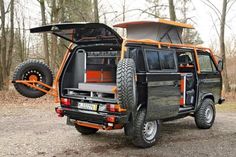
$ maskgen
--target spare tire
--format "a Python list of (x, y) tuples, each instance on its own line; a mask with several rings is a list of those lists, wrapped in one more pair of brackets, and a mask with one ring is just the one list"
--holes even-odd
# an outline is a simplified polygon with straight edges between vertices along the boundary
[[(19, 80), (31, 80), (40, 81), (50, 86), (52, 86), (53, 80), (53, 76), (51, 71), (48, 66), (44, 63), (40, 61), (36, 60), (28, 60), (18, 65), (13, 75), (13, 80), (15, 89), (22, 95), (26, 97), (33, 98), (37, 98), (42, 96), (46, 94), (46, 93), (30, 87), (21, 83), (17, 83), (14, 81)], [(37, 86), (46, 90), (51, 90), (47, 88), (37, 84)]]
[(116, 79), (117, 85), (118, 101), (122, 108), (127, 109), (132, 109), (136, 104), (136, 99), (137, 101), (136, 95), (137, 97), (136, 90), (136, 79), (135, 81), (136, 74), (136, 70), (134, 61), (131, 59), (127, 58), (127, 59), (120, 60), (117, 66), (117, 77)]

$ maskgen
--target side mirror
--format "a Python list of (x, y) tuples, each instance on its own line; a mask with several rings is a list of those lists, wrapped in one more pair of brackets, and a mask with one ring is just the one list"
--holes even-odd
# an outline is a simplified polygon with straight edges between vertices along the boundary
[(218, 63), (217, 67), (218, 71), (222, 71), (223, 69), (223, 60), (219, 60)]

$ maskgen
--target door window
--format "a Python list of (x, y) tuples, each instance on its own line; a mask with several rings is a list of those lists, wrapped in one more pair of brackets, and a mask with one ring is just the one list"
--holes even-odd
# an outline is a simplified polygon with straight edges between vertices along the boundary
[(203, 72), (215, 72), (216, 70), (216, 68), (211, 58), (210, 59), (210, 55), (206, 54), (198, 54), (200, 67), (200, 71)]

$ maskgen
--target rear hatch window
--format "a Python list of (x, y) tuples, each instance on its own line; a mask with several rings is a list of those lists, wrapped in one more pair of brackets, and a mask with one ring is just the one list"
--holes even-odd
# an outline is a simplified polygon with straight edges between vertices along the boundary
[(32, 28), (30, 30), (31, 33), (39, 33), (48, 32), (60, 37), (71, 42), (82, 45), (87, 44), (120, 44), (122, 43), (122, 39), (116, 31), (104, 24), (96, 23), (67, 23), (65, 24), (58, 24), (48, 25), (40, 27)]

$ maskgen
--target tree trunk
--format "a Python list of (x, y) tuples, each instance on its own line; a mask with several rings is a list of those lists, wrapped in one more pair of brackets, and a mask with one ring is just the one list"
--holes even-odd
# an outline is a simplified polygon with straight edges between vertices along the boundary
[[(125, 19), (126, 5), (126, 2), (127, 1), (123, 0), (122, 11), (122, 20), (123, 22), (127, 19)], [(125, 30), (123, 27), (122, 31), (122, 35), (124, 38), (125, 34)]]
[(227, 4), (227, 0), (223, 0), (223, 4), (221, 16), (220, 31), (220, 38), (219, 36), (220, 44), (220, 51), (222, 58), (224, 62), (223, 65), (224, 65), (223, 78), (223, 83), (225, 91), (228, 92), (230, 91), (230, 88), (228, 78), (227, 72), (226, 57), (225, 41), (224, 37), (225, 33), (225, 24), (226, 18)]
[[(54, 73), (55, 73), (56, 69), (56, 59), (57, 43), (57, 39), (55, 35), (51, 35), (52, 40), (51, 45), (51, 67)], [(58, 19), (58, 16), (56, 4), (56, 0), (52, 0), (51, 16), (51, 23), (57, 23)]]
[(6, 72), (5, 71), (6, 69), (5, 65), (6, 65), (5, 61), (6, 55), (6, 38), (5, 21), (5, 8), (4, 1), (2, 0), (0, 0), (1, 17), (1, 45), (0, 43), (1, 48), (0, 53), (0, 89), (1, 91), (4, 87), (4, 81), (3, 76)]
[(7, 74), (8, 78), (10, 76), (10, 72), (12, 61), (12, 56), (14, 44), (14, 0), (11, 0), (11, 4), (10, 15), (10, 35), (9, 46), (8, 51), (7, 66)]
[(98, 1), (96, 0), (93, 1), (94, 9), (94, 21), (95, 23), (99, 23), (99, 18), (98, 5)]
[[(67, 43), (64, 39), (60, 38), (59, 39), (58, 49), (57, 56), (57, 67), (59, 67), (62, 61), (64, 54), (64, 53), (66, 49), (65, 50), (65, 45), (67, 45)], [(61, 7), (60, 11), (59, 20), (62, 24), (66, 19), (65, 18), (65, 10), (66, 0), (60, 0), (59, 3), (60, 9)]]
[[(7, 42), (5, 24), (5, 10), (4, 1), (2, 0), (0, 0), (1, 12), (1, 50), (0, 57), (1, 55), (0, 74), (0, 90), (8, 90), (9, 86), (9, 82), (10, 70), (12, 62), (12, 57), (14, 42), (14, 0), (11, 0), (10, 3), (10, 24), (9, 37), (9, 41)], [(7, 50), (7, 45), (8, 43), (8, 48)]]
[[(48, 66), (49, 64), (49, 53), (48, 44), (48, 40), (47, 33), (43, 33), (43, 48), (45, 55), (45, 62)], [(42, 25), (46, 25), (46, 20), (45, 9), (46, 11), (45, 6), (45, 0), (38, 0), (38, 1), (40, 4), (41, 11)]]
[(170, 20), (175, 21), (176, 21), (176, 17), (174, 4), (173, 0), (169, 0), (169, 10)]
[[(15, 46), (14, 51), (15, 49), (17, 54), (18, 54), (20, 61), (20, 62), (24, 62), (27, 58), (28, 56), (27, 51), (28, 51), (30, 46), (28, 44), (30, 43), (26, 41), (30, 41), (30, 39), (26, 39), (26, 35), (25, 20), (23, 15), (22, 17), (24, 18), (20, 19), (17, 19), (17, 27), (18, 29), (14, 32), (18, 34), (15, 36), (14, 34), (15, 38)], [(22, 22), (22, 27), (21, 25)]]

